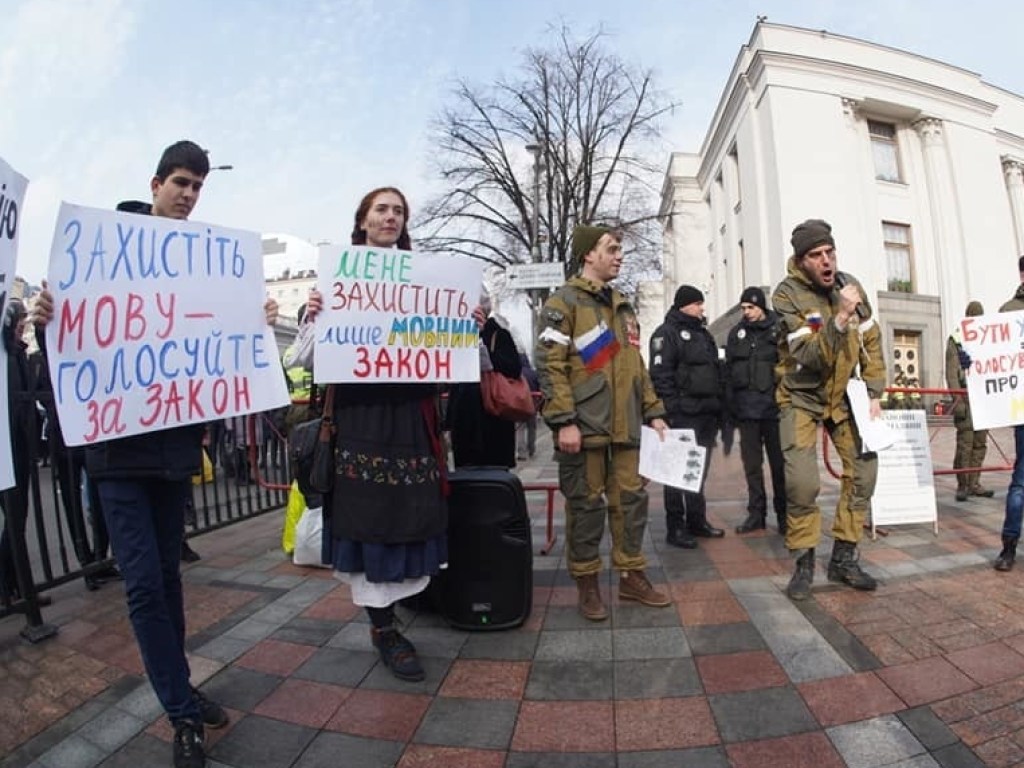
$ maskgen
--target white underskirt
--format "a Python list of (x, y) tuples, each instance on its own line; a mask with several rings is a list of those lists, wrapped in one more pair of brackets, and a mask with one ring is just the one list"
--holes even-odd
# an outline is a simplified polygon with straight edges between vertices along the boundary
[[(353, 604), (363, 607), (385, 608), (403, 599), (424, 591), (430, 583), (430, 576), (424, 576), (414, 579), (408, 579), (401, 582), (371, 582), (367, 580), (364, 572), (348, 572), (334, 571), (334, 577), (350, 586)], [(440, 567), (447, 568), (447, 562)]]

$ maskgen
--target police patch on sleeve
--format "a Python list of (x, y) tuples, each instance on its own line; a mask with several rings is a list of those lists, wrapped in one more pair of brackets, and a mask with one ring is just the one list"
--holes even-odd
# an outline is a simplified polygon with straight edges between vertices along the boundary
[(746, 333), (745, 329), (740, 329), (737, 334), (737, 338), (741, 340), (745, 338), (746, 334)]
[(662, 364), (662, 355), (658, 354), (654, 356), (653, 361), (653, 365), (657, 366)]
[(664, 339), (660, 336), (653, 337), (651, 343), (653, 352), (661, 352), (663, 348), (664, 344)]
[(691, 335), (689, 331), (687, 330), (683, 330), (681, 331), (680, 332), (680, 336), (684, 341), (688, 341), (691, 339)]

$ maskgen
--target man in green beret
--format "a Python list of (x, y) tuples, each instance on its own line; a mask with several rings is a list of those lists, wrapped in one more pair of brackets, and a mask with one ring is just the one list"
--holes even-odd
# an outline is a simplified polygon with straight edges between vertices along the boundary
[(607, 284), (618, 276), (622, 262), (622, 234), (602, 226), (577, 226), (572, 235), (573, 264), (577, 273), (544, 303), (535, 355), (536, 366), (545, 403), (541, 414), (554, 434), (560, 489), (566, 500), (566, 560), (578, 587), (578, 607), (585, 619), (603, 621), (608, 615), (598, 587), (602, 563), (599, 550), (607, 515), (612, 538), (612, 566), (620, 572), (619, 598), (661, 608), (671, 604), (670, 598), (654, 588), (646, 576), (642, 542), (647, 521), (648, 497), (638, 470), (641, 425), (647, 423), (663, 436), (667, 428), (663, 404), (656, 395), (640, 353), (640, 332), (636, 314), (626, 298)]

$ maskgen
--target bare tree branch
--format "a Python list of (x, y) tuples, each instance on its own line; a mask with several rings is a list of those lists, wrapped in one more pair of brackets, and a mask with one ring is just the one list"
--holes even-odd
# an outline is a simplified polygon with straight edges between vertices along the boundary
[[(565, 26), (555, 30), (550, 44), (524, 53), (517, 78), (478, 87), (464, 81), (456, 84), (450, 104), (435, 121), (433, 165), (449, 188), (428, 204), (417, 226), (417, 241), (425, 247), (466, 254), (500, 267), (532, 260), (531, 245), (541, 243), (541, 260), (568, 263), (572, 228), (581, 223), (609, 223), (624, 229), (630, 249), (623, 272), (644, 273), (660, 266), (661, 226), (657, 213), (660, 184), (660, 153), (653, 144), (660, 135), (660, 120), (677, 106), (654, 88), (652, 72), (634, 68), (610, 51), (600, 30), (579, 41)], [(524, 148), (537, 143), (541, 173), (539, 200), (534, 201), (533, 158)], [(538, 205), (539, 232), (533, 232), (534, 204)], [(628, 273), (619, 280), (629, 285)]]

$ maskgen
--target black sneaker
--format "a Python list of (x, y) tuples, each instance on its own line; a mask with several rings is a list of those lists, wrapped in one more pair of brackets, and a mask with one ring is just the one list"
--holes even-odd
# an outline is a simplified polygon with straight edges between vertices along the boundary
[(405, 681), (416, 682), (425, 680), (425, 673), (416, 653), (414, 646), (392, 626), (384, 629), (371, 628), (373, 645), (377, 648), (383, 663), (391, 670), (395, 677)]
[(175, 768), (206, 768), (207, 763), (204, 745), (204, 732), (202, 724), (189, 720), (182, 720), (174, 723), (173, 760)]
[(198, 688), (191, 687), (193, 697), (199, 709), (203, 724), (207, 728), (215, 730), (224, 727), (230, 721), (226, 711), (220, 705), (206, 697)]

